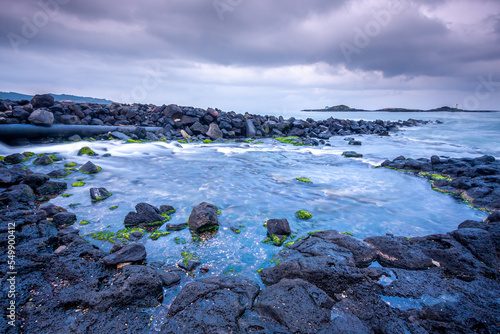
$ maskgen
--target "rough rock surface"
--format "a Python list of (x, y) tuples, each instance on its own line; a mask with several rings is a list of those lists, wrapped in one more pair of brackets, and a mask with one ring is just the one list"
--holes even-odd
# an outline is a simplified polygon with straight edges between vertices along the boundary
[(218, 227), (219, 223), (218, 222), (217, 212), (218, 208), (211, 204), (204, 202), (193, 208), (188, 220), (188, 224), (191, 230), (200, 233), (209, 229)]

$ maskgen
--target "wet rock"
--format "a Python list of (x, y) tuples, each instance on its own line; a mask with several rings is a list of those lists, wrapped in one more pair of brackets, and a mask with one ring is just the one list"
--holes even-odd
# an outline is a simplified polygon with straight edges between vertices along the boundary
[(219, 225), (218, 221), (217, 212), (218, 208), (211, 204), (204, 202), (193, 208), (188, 220), (188, 225), (193, 232), (200, 233), (213, 229), (217, 229)]
[(143, 127), (136, 127), (134, 134), (140, 139), (146, 139), (147, 135), (147, 130)]
[(39, 173), (32, 173), (34, 174), (30, 174), (23, 177), (21, 183), (29, 185), (32, 189), (36, 189), (36, 188), (40, 187), (48, 181), (50, 180), (50, 177), (47, 175)]
[(131, 139), (131, 137), (127, 135), (122, 132), (116, 131), (114, 131), (110, 133), (110, 137), (114, 138), (115, 139), (126, 140), (124, 141)]
[(59, 226), (62, 225), (68, 226), (73, 225), (76, 221), (77, 218), (75, 214), (70, 212), (62, 212), (55, 214), (53, 217), (53, 223)]
[(288, 221), (285, 219), (268, 219), (266, 225), (267, 229), (267, 233), (270, 237), (272, 235), (281, 236), (287, 236), (291, 235), (291, 230)]
[(78, 134), (74, 134), (76, 135), (73, 135), (69, 137), (68, 136), (68, 140), (73, 141), (81, 141), (82, 139)]
[(194, 270), (202, 263), (199, 259), (195, 258), (191, 258), (193, 259), (190, 259), (186, 262), (182, 262), (178, 263), (178, 265), (179, 267), (184, 269), (189, 272)]
[(199, 122), (198, 121), (194, 123), (190, 128), (193, 133), (193, 134), (198, 135), (200, 134), (205, 136), (207, 133), (209, 129), (210, 128), (206, 125), (203, 125)]
[(89, 161), (83, 165), (78, 169), (85, 174), (94, 174), (99, 172), (100, 170), (101, 172), (101, 168), (90, 161)]
[(92, 202), (96, 202), (101, 201), (106, 199), (112, 195), (113, 194), (106, 189), (101, 187), (102, 188), (90, 188), (90, 194), (91, 200)]
[(486, 222), (491, 223), (496, 222), (500, 222), (500, 211), (495, 211), (486, 218)]
[(184, 229), (188, 227), (188, 223), (183, 223), (179, 224), (167, 224), (164, 226), (166, 231), (179, 231)]
[(53, 160), (49, 157), (51, 156), (46, 155), (42, 155), (33, 161), (34, 164), (37, 165), (49, 165), (53, 163)]
[(212, 123), (209, 125), (209, 129), (206, 134), (209, 137), (213, 140), (224, 137), (223, 136), (223, 134), (216, 123)]
[(36, 189), (37, 194), (44, 196), (47, 195), (55, 195), (60, 193), (66, 190), (67, 189), (67, 185), (65, 182), (49, 181), (37, 188)]
[(5, 156), (4, 161), (5, 163), (10, 164), (17, 164), (23, 162), (25, 159), (26, 161), (26, 156), (20, 153), (17, 153), (13, 154)]
[(181, 281), (181, 277), (177, 272), (173, 272), (171, 271), (167, 272), (161, 269), (160, 269), (156, 271), (164, 287), (169, 287), (178, 283)]
[(32, 188), (25, 184), (20, 184), (16, 185), (10, 187), (6, 190), (0, 193), (0, 202), (7, 204), (14, 202), (18, 202), (27, 203), (35, 201), (35, 195)]
[(7, 186), (12, 184), (13, 182), (13, 177), (12, 173), (8, 168), (1, 166), (0, 167), (0, 186)]
[(362, 144), (362, 142), (360, 141), (354, 140), (351, 140), (351, 142), (350, 140), (348, 144), (350, 145), (359, 146), (363, 145)]
[(245, 123), (246, 127), (246, 137), (249, 138), (255, 138), (256, 133), (256, 129), (254, 123), (252, 119), (246, 119)]
[(430, 235), (430, 236), (411, 238), (412, 246), (416, 246), (421, 249), (423, 253), (433, 260), (437, 266), (444, 268), (449, 275), (468, 281), (474, 280), (479, 275), (490, 277), (494, 276), (494, 270), (480, 261), (465, 247), (450, 235)]
[(277, 265), (271, 268), (264, 268), (260, 274), (263, 281), (267, 286), (273, 285), (285, 278), (290, 279), (294, 279), (299, 278), (309, 282), (327, 293), (331, 297), (349, 288), (354, 288), (355, 285), (366, 279), (365, 275), (359, 270), (355, 268), (347, 266), (330, 257), (325, 257), (318, 256), (314, 257), (308, 257), (286, 261), (282, 261)]
[(32, 98), (31, 103), (32, 107), (35, 108), (48, 108), (54, 106), (54, 97), (48, 94), (37, 94)]
[(400, 237), (385, 236), (385, 237), (380, 236), (378, 237), (374, 237), (366, 238), (365, 241), (377, 249), (378, 262), (385, 266), (392, 267), (415, 270), (420, 269), (427, 269), (433, 266), (432, 259), (423, 253), (419, 248), (411, 246), (406, 238)]
[(40, 206), (40, 208), (39, 209), (44, 211), (46, 212), (48, 217), (51, 218), (52, 218), (58, 213), (62, 212), (66, 212), (67, 210), (61, 207), (53, 205), (54, 204), (45, 204), (47, 205)]
[(492, 268), (498, 268), (498, 258), (495, 250), (495, 246), (493, 242), (492, 235), (487, 231), (483, 229), (473, 228), (462, 228), (452, 232), (451, 235), (471, 252), (475, 257), (488, 266)]
[(40, 126), (44, 126), (51, 127), (54, 122), (54, 116), (51, 112), (44, 109), (37, 109), (30, 115), (28, 119), (31, 124)]
[[(298, 252), (305, 257), (319, 256), (323, 256), (328, 257), (334, 259), (337, 263), (345, 265), (354, 267), (355, 263), (354, 258), (352, 252), (345, 248), (339, 246), (334, 243), (320, 238), (315, 238), (309, 237), (302, 240), (296, 242), (291, 245), (287, 246), (288, 248)], [(287, 258), (287, 254), (284, 257), (285, 261)]]
[(238, 324), (243, 334), (244, 333), (248, 333), (271, 334), (291, 334), (291, 332), (284, 326), (278, 323), (273, 319), (261, 316), (254, 312), (247, 312), (239, 319)]
[[(126, 306), (145, 307), (154, 307), (160, 304), (159, 300), (163, 300), (163, 291), (162, 282), (156, 270), (147, 266), (137, 265), (128, 265), (122, 268), (121, 274), (111, 281), (110, 287), (92, 296), (89, 303), (98, 310), (104, 311), (111, 307), (118, 307), (122, 308)], [(122, 251), (123, 249), (111, 255), (110, 257)]]
[(255, 298), (260, 290), (257, 284), (249, 280), (237, 277), (227, 276), (216, 276), (195, 281), (187, 284), (180, 292), (171, 305), (166, 321), (160, 332), (169, 333), (239, 333), (238, 320), (246, 311), (251, 309)]
[(54, 170), (47, 174), (49, 177), (54, 178), (62, 178), (67, 176), (72, 173), (71, 172), (71, 171), (67, 169), (56, 169), (58, 170)]
[(140, 262), (144, 260), (147, 256), (145, 247), (141, 244), (135, 243), (127, 245), (122, 248), (114, 253), (107, 256), (102, 259), (103, 263), (107, 265), (115, 265), (119, 263), (132, 262)]
[(140, 203), (135, 206), (136, 212), (129, 212), (126, 216), (124, 220), (124, 224), (126, 227), (130, 227), (144, 225), (148, 225), (160, 222), (162, 222), (165, 218), (161, 216), (161, 213), (159, 209), (147, 203)]
[(323, 231), (316, 232), (312, 234), (311, 238), (319, 238), (333, 243), (348, 250), (352, 253), (357, 267), (366, 267), (370, 265), (375, 259), (377, 255), (376, 249), (364, 241), (356, 238), (348, 234), (339, 232), (334, 230), (329, 230)]
[(347, 152), (343, 152), (342, 155), (343, 156), (347, 158), (359, 158), (363, 157), (363, 155), (358, 153), (354, 151), (345, 151)]
[(283, 279), (279, 283), (265, 289), (259, 296), (259, 298), (255, 305), (255, 311), (260, 315), (271, 318), (287, 328), (293, 333), (316, 333), (330, 322), (331, 309), (334, 304), (333, 300), (322, 291), (315, 286), (301, 279)]

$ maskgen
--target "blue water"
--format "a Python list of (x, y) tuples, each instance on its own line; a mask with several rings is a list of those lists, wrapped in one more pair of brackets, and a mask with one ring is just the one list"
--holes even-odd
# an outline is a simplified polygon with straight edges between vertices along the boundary
[[(271, 261), (281, 248), (262, 243), (266, 236), (265, 221), (271, 218), (286, 218), (290, 223), (293, 234), (299, 237), (316, 230), (334, 229), (349, 232), (360, 238), (388, 233), (409, 237), (448, 232), (454, 229), (465, 219), (480, 220), (486, 217), (486, 213), (472, 208), (447, 195), (432, 191), (429, 183), (426, 179), (391, 170), (373, 168), (385, 159), (392, 159), (400, 155), (417, 158), (436, 155), (458, 157), (474, 157), (489, 153), (500, 159), (500, 114), (438, 113), (395, 114), (391, 113), (338, 113), (332, 114), (299, 113), (294, 117), (388, 119), (439, 119), (445, 123), (405, 129), (389, 137), (367, 136), (354, 136), (364, 143), (361, 147), (350, 147), (342, 136), (330, 139), (331, 147), (296, 147), (268, 139), (261, 144), (232, 143), (207, 145), (198, 143), (184, 144), (159, 142), (155, 143), (127, 144), (121, 141), (89, 142), (34, 146), (15, 148), (0, 145), (0, 155), (26, 151), (56, 153), (65, 159), (50, 166), (32, 166), (33, 157), (24, 164), (35, 170), (47, 173), (71, 161), (80, 165), (90, 160), (102, 167), (102, 172), (90, 176), (75, 172), (66, 178), (68, 184), (82, 178), (87, 184), (83, 187), (68, 187), (69, 199), (60, 196), (50, 201), (78, 214), (78, 221), (87, 220), (92, 223), (84, 226), (74, 225), (84, 235), (103, 230), (115, 232), (123, 228), (123, 218), (138, 202), (146, 202), (156, 206), (165, 204), (174, 206), (177, 210), (170, 223), (184, 223), (194, 206), (205, 201), (217, 205), (221, 211), (219, 218), (221, 228), (215, 238), (201, 243), (192, 241), (189, 230), (180, 231), (154, 241), (146, 237), (141, 240), (147, 248), (147, 261), (163, 261), (169, 264), (176, 264), (182, 259), (181, 252), (188, 251), (196, 254), (210, 271), (204, 275), (241, 274), (260, 282), (257, 269), (272, 265)], [(89, 187), (105, 187), (114, 195), (101, 203), (92, 204), (89, 195)], [(77, 156), (78, 148), (88, 145), (101, 156), (95, 157)], [(300, 209), (310, 211), (314, 217), (306, 222), (295, 218), (295, 212)], [(354, 149), (365, 156), (361, 159), (347, 159), (341, 156), (341, 152)], [(106, 250), (110, 249), (112, 244), (87, 237), (89, 241)], [(164, 305), (168, 306), (176, 294), (176, 289), (167, 291)], [(310, 178), (313, 184), (304, 184), (294, 179), (304, 176)], [(174, 238), (184, 238), (187, 244), (175, 244)], [(229, 227), (240, 228), (242, 234), (235, 234)], [(158, 314), (166, 313), (167, 308), (161, 308)], [(71, 209), (72, 202), (82, 204)], [(115, 205), (119, 208), (112, 211), (110, 207)], [(110, 152), (111, 157), (101, 157)]]

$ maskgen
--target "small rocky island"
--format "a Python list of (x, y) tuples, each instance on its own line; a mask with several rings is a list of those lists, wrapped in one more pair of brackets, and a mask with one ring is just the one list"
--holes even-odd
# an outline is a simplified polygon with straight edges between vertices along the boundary
[(372, 111), (381, 112), (496, 112), (491, 110), (467, 110), (445, 106), (438, 108), (431, 109), (427, 110), (419, 109), (395, 108), (386, 108), (373, 110), (369, 110), (354, 108), (352, 108), (346, 105), (336, 105), (336, 106), (321, 108), (323, 109), (305, 109), (300, 111), (307, 112), (374, 112)]

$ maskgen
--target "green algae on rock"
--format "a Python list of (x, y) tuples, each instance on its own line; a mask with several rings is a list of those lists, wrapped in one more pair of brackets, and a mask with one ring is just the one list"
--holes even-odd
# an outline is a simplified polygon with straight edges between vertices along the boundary
[(295, 213), (296, 215), (296, 217), (302, 220), (307, 220), (312, 218), (312, 214), (304, 210), (299, 210)]
[(94, 156), (96, 155), (94, 151), (89, 147), (85, 146), (86, 147), (82, 147), (77, 154), (79, 156), (83, 155)]

